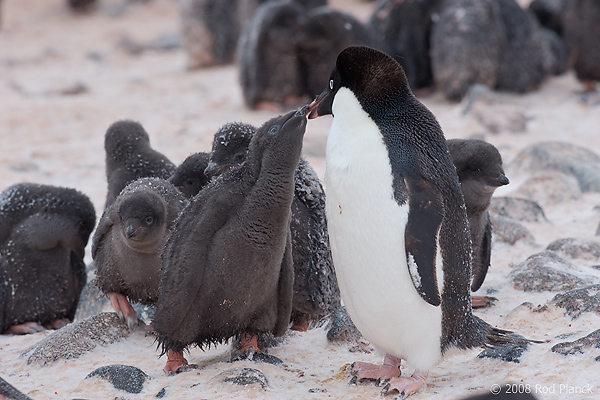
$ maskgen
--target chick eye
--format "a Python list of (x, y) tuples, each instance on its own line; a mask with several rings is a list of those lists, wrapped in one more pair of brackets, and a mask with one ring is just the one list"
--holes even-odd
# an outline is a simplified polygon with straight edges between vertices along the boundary
[(147, 217), (145, 222), (146, 222), (147, 225), (149, 225), (153, 223), (154, 222), (154, 218), (150, 216), (148, 217)]
[(275, 125), (270, 127), (268, 132), (271, 134), (275, 134), (278, 130), (278, 127)]
[(329, 86), (330, 90), (333, 90), (334, 85), (334, 81), (332, 78), (329, 82)]

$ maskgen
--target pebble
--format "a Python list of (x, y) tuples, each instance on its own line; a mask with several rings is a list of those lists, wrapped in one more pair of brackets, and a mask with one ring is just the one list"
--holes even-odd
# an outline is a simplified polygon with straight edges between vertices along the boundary
[(140, 369), (136, 367), (124, 365), (110, 365), (98, 368), (87, 375), (85, 379), (96, 377), (105, 380), (117, 389), (125, 391), (129, 393), (137, 394), (143, 391), (144, 383), (151, 378)]
[(267, 376), (261, 371), (253, 368), (243, 367), (236, 367), (224, 371), (215, 377), (217, 380), (242, 386), (255, 385), (259, 385), (264, 390), (270, 385)]
[(553, 346), (551, 350), (556, 353), (564, 355), (583, 354), (589, 349), (600, 348), (600, 328), (586, 336), (576, 340), (572, 342), (565, 342), (559, 343)]
[(492, 240), (507, 243), (513, 245), (519, 241), (524, 241), (528, 243), (534, 243), (535, 241), (534, 237), (528, 229), (519, 223), (509, 218), (498, 215), (491, 214), (490, 219), (492, 226)]
[(565, 312), (574, 319), (579, 317), (583, 312), (594, 312), (600, 315), (600, 284), (596, 284), (576, 289), (570, 290), (565, 293), (557, 294), (551, 301), (551, 303), (558, 307), (565, 309)]
[(131, 332), (126, 322), (118, 317), (114, 312), (105, 312), (70, 324), (50, 334), (44, 339), (21, 354), (26, 360), (27, 364), (47, 365), (57, 361), (76, 358), (94, 349), (99, 345), (108, 345), (119, 341), (128, 336)]
[(492, 197), (490, 205), (489, 212), (504, 217), (519, 221), (533, 222), (548, 221), (541, 206), (535, 201), (513, 197)]

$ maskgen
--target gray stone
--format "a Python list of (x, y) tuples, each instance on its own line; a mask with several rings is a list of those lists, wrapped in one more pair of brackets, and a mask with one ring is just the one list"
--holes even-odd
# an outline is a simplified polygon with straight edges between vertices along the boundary
[(533, 255), (529, 257), (523, 262), (515, 266), (508, 276), (513, 282), (515, 288), (522, 291), (531, 292), (556, 291), (569, 290), (589, 284), (589, 279), (596, 280), (592, 275), (583, 279), (584, 274), (574, 265), (558, 256), (557, 254), (551, 251), (545, 251)]
[(489, 209), (490, 213), (509, 218), (518, 221), (533, 222), (548, 221), (543, 210), (537, 202), (531, 200), (512, 197), (492, 197)]
[(32, 364), (47, 365), (62, 360), (76, 358), (94, 349), (99, 345), (108, 345), (119, 341), (128, 336), (131, 332), (126, 322), (118, 317), (115, 313), (107, 313), (106, 312), (69, 324), (59, 330), (54, 332), (38, 343), (20, 355), (26, 359), (27, 364)]
[(574, 319), (578, 317), (585, 312), (594, 312), (600, 315), (600, 284), (596, 284), (585, 287), (571, 290), (565, 293), (557, 294), (550, 302), (557, 307), (564, 308), (566, 313)]
[(524, 181), (512, 194), (516, 196), (532, 200), (544, 207), (555, 205), (568, 201), (577, 200), (581, 198), (582, 194), (578, 181), (574, 176), (555, 171), (542, 171), (536, 173)]
[(492, 223), (493, 240), (508, 243), (512, 245), (519, 241), (523, 240), (527, 242), (534, 243), (535, 241), (533, 236), (527, 228), (517, 222), (502, 216), (492, 214), (490, 217), (491, 225)]
[(585, 350), (597, 348), (600, 348), (600, 328), (586, 336), (572, 342), (565, 342), (559, 343), (553, 346), (551, 350), (556, 353), (561, 354), (565, 356), (575, 354), (584, 354)]
[(150, 377), (140, 369), (136, 367), (124, 365), (110, 365), (98, 368), (86, 376), (86, 379), (97, 377), (108, 382), (117, 389), (136, 394), (142, 392), (144, 384)]
[(267, 376), (261, 371), (253, 368), (243, 367), (236, 367), (224, 371), (215, 377), (217, 380), (242, 386), (253, 385), (257, 384), (261, 386), (262, 389), (266, 389), (269, 385)]
[(575, 259), (590, 260), (596, 262), (600, 259), (600, 242), (596, 240), (590, 240), (574, 238), (565, 238), (561, 239), (557, 239), (549, 244), (546, 249), (553, 251), (564, 257)]
[(321, 319), (318, 324), (319, 327), (324, 327), (327, 331), (327, 337), (328, 341), (336, 343), (356, 343), (363, 337), (354, 324), (347, 312), (346, 307), (342, 306)]
[(600, 191), (600, 156), (593, 152), (585, 148), (577, 146), (567, 142), (544, 142), (531, 145), (522, 150), (509, 165), (508, 170), (512, 171), (527, 172), (556, 171), (575, 177), (582, 192), (596, 192)]
[(77, 310), (75, 314), (75, 321), (93, 316), (112, 309), (110, 302), (107, 296), (102, 293), (98, 287), (94, 285), (94, 281), (88, 278), (88, 281), (81, 293)]
[[(509, 343), (505, 345), (501, 346), (491, 347), (487, 348), (480, 353), (476, 358), (496, 358), (505, 361), (509, 362), (520, 363), (520, 358), (525, 350), (528, 348), (529, 344), (528, 342), (522, 342), (520, 343)], [(524, 339), (523, 337), (518, 335), (513, 335), (519, 337)]]

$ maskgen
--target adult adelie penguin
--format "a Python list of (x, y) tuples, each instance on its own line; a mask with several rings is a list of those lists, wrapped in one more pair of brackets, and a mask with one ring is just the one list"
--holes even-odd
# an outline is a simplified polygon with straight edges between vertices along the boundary
[[(473, 315), (469, 296), (470, 264), (469, 233), (463, 198), (456, 173), (441, 128), (432, 113), (413, 96), (401, 65), (385, 53), (366, 47), (349, 47), (340, 53), (327, 87), (310, 106), (310, 117), (330, 114), (334, 116), (327, 142), (325, 182), (327, 219), (333, 259), (343, 301), (355, 325), (371, 343), (386, 353), (384, 364), (380, 366), (364, 363), (353, 363), (356, 379), (391, 379), (383, 390), (388, 393), (395, 389), (406, 396), (423, 388), (429, 371), (450, 348), (464, 349), (514, 340), (505, 336), (507, 332), (496, 329)], [(400, 362), (403, 357), (416, 369), (411, 377), (400, 377)]]
[(271, 332), (276, 336), (284, 335), (290, 320), (293, 289), (293, 274), (290, 227), (291, 207), (294, 191), (294, 173), (300, 157), (306, 124), (306, 107), (296, 112), (291, 112), (268, 121), (255, 133), (251, 141), (246, 162), (215, 179), (195, 196), (181, 213), (162, 253), (163, 270), (154, 320), (154, 325), (163, 353), (169, 353), (165, 371), (172, 372), (187, 364), (182, 351), (192, 343), (201, 346), (225, 341), (233, 336), (241, 335), (242, 341), (240, 352), (253, 354), (252, 359), (269, 357), (260, 352), (256, 340), (258, 334)]
[[(451, 157), (456, 169), (460, 183), (461, 190), (464, 197), (471, 238), (472, 250), (472, 269), (473, 279), (471, 287), (472, 292), (477, 291), (483, 283), (491, 262), (492, 234), (492, 227), (488, 211), (493, 193), (498, 187), (508, 184), (509, 180), (504, 173), (501, 155), (495, 146), (482, 140), (472, 139), (452, 139), (447, 141)], [(473, 307), (484, 307), (490, 304), (489, 298), (482, 296), (472, 296)]]

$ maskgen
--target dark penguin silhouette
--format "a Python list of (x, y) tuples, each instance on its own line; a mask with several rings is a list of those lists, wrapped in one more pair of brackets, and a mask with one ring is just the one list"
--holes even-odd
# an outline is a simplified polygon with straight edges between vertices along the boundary
[(204, 172), (208, 165), (210, 153), (198, 152), (187, 157), (182, 164), (178, 166), (173, 174), (168, 180), (181, 191), (188, 200), (200, 191), (205, 186), (209, 183), (210, 177)]
[(471, 86), (478, 83), (493, 89), (497, 83), (501, 52), (504, 44), (506, 35), (499, 8), (495, 0), (445, 0), (442, 4), (439, 14), (439, 18), (432, 28), (431, 41), (431, 63), (434, 79), (437, 86), (449, 100), (460, 101), (465, 95)]
[[(472, 246), (472, 268), (473, 280), (471, 286), (473, 292), (477, 291), (483, 283), (490, 265), (492, 240), (492, 227), (488, 211), (493, 193), (498, 187), (508, 184), (509, 180), (504, 173), (501, 156), (496, 147), (485, 141), (473, 139), (453, 139), (447, 141), (451, 157), (457, 172), (466, 207)], [(473, 307), (480, 307), (490, 304), (484, 296), (472, 296)]]
[(109, 127), (105, 135), (106, 171), (108, 186), (105, 209), (111, 205), (124, 187), (131, 182), (142, 177), (155, 177), (167, 179), (172, 175), (176, 167), (167, 157), (151, 148), (148, 134), (138, 122), (127, 120), (122, 120), (114, 123)]
[(564, 11), (569, 0), (533, 0), (528, 6), (528, 10), (534, 13), (541, 25), (553, 31), (563, 37), (564, 27)]
[(323, 83), (327, 81), (332, 67), (339, 52), (350, 45), (372, 45), (373, 41), (371, 33), (361, 22), (351, 15), (331, 8), (327, 6), (313, 8), (308, 12), (300, 25), (296, 40), (301, 66), (301, 70), (308, 95), (313, 98), (321, 92)]
[(241, 87), (246, 105), (253, 109), (277, 109), (283, 105), (296, 105), (305, 91), (300, 73), (300, 64), (294, 39), (306, 9), (293, 0), (263, 2), (248, 21), (241, 34), (237, 53)]
[[(468, 223), (458, 179), (443, 133), (435, 117), (412, 93), (401, 65), (386, 53), (367, 47), (349, 47), (340, 53), (326, 88), (310, 106), (310, 117), (332, 114), (334, 118), (327, 141), (325, 182), (327, 219), (332, 253), (342, 299), (353, 322), (367, 340), (387, 354), (383, 366), (357, 362), (352, 365), (356, 379), (390, 379), (383, 392), (397, 391), (402, 395), (408, 395), (421, 389), (425, 384), (428, 372), (450, 348), (465, 349), (489, 345), (498, 345), (518, 339), (507, 336), (507, 332), (495, 328), (473, 315), (469, 291), (471, 262)], [(417, 369), (410, 377), (400, 377), (401, 358)]]
[(370, 17), (368, 24), (373, 33), (376, 45), (375, 46), (393, 57), (403, 66), (411, 88), (415, 89), (430, 86), (433, 80), (429, 53), (430, 49), (430, 38), (433, 21), (442, 0), (410, 0), (406, 1), (384, 0), (377, 3)]
[(564, 33), (569, 56), (569, 66), (574, 69), (578, 79), (583, 82), (585, 91), (590, 92), (595, 90), (597, 81), (600, 81), (600, 2), (592, 0), (570, 0), (566, 2), (564, 18)]
[(547, 68), (544, 64), (544, 47), (541, 27), (533, 13), (523, 9), (515, 0), (495, 0), (499, 7), (500, 13), (504, 26), (504, 30), (506, 37), (500, 56), (500, 60), (498, 72), (497, 89), (513, 92), (523, 93), (537, 88), (548, 74)]
[(31, 333), (43, 330), (42, 326), (58, 329), (73, 320), (81, 292), (87, 280), (86, 267), (83, 260), (85, 247), (95, 224), (96, 217), (94, 208), (88, 197), (74, 189), (30, 183), (22, 183), (11, 186), (0, 195), (0, 289), (0, 332), (17, 333)]
[(216, 65), (221, 65), (233, 62), (238, 39), (243, 25), (256, 9), (261, 1), (257, 0), (183, 0), (179, 2), (182, 44), (188, 56), (187, 69), (194, 69)]
[(157, 178), (142, 178), (129, 184), (119, 195), (113, 204), (106, 209), (100, 220), (92, 240), (92, 255), (96, 269), (96, 284), (109, 298), (116, 312), (132, 326), (137, 324), (137, 315), (128, 300), (144, 304), (153, 304), (157, 301), (160, 279), (161, 263), (160, 254), (176, 218), (187, 202), (183, 194), (167, 181)]
[(246, 162), (214, 180), (197, 195), (181, 213), (162, 253), (163, 274), (153, 322), (163, 354), (169, 353), (165, 371), (175, 371), (187, 363), (182, 353), (185, 348), (193, 344), (204, 346), (225, 341), (233, 336), (241, 335), (242, 341), (240, 352), (253, 354), (254, 359), (267, 357), (257, 347), (256, 336), (269, 331), (278, 337), (286, 332), (290, 319), (294, 281), (290, 230), (291, 208), (294, 191), (294, 173), (300, 157), (306, 124), (306, 107), (296, 112), (291, 112), (268, 121), (255, 133), (251, 141)]
[[(291, 317), (292, 323), (291, 329), (305, 331), (310, 323), (318, 320), (336, 309), (340, 306), (340, 296), (330, 251), (325, 212), (325, 195), (318, 176), (308, 162), (301, 158), (296, 169), (294, 177), (294, 196), (291, 209), (292, 219), (290, 224), (294, 273), (294, 292)], [(210, 157), (211, 161), (207, 171), (214, 176), (223, 173), (245, 161), (250, 141), (256, 128), (246, 123), (227, 124), (216, 133)]]

